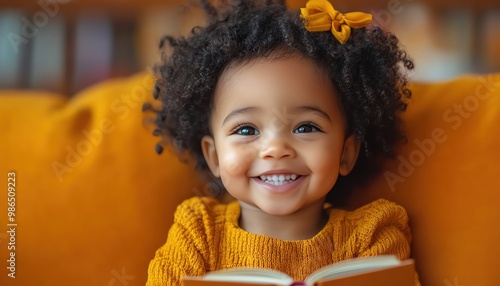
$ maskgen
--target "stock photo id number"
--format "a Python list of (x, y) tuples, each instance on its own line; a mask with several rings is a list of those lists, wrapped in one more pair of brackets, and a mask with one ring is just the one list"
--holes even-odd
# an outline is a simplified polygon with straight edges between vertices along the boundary
[(16, 185), (17, 181), (16, 172), (10, 171), (7, 175), (7, 222), (6, 226), (7, 226), (6, 244), (8, 256), (6, 260), (7, 264), (7, 273), (8, 277), (12, 278), (16, 278), (16, 230), (17, 226), (16, 215)]

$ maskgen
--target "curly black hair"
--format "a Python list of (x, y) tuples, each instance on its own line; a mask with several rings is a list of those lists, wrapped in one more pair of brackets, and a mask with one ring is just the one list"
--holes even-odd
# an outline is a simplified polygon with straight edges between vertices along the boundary
[[(353, 186), (365, 182), (380, 169), (381, 162), (388, 157), (394, 157), (394, 144), (405, 139), (399, 114), (406, 109), (411, 93), (408, 87), (407, 71), (413, 69), (414, 64), (405, 51), (400, 48), (397, 37), (375, 25), (352, 30), (349, 40), (343, 46), (334, 38), (331, 32), (307, 32), (298, 11), (288, 11), (284, 1), (259, 1), (238, 0), (217, 5), (208, 0), (201, 3), (209, 19), (205, 27), (194, 27), (189, 36), (177, 38), (166, 36), (161, 40), (162, 60), (155, 68), (156, 79), (154, 97), (162, 102), (162, 107), (157, 112), (155, 135), (162, 135), (180, 152), (188, 152), (195, 160), (197, 168), (207, 172), (208, 167), (203, 155), (200, 142), (203, 136), (210, 134), (209, 124), (215, 87), (221, 74), (231, 64), (251, 61), (256, 59), (275, 57), (278, 50), (280, 55), (298, 56), (311, 59), (325, 72), (338, 93), (350, 133), (354, 133), (361, 143), (361, 149), (354, 169), (348, 176), (340, 177), (327, 198), (328, 203), (338, 204), (349, 192)], [(157, 144), (157, 152), (161, 153), (163, 147)]]

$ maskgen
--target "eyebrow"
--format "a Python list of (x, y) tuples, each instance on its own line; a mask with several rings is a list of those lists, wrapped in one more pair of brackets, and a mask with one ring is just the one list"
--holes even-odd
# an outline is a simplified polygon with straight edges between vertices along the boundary
[(294, 108), (293, 110), (299, 112), (313, 112), (317, 114), (317, 115), (326, 119), (330, 121), (332, 121), (329, 115), (319, 107), (314, 105), (310, 106), (306, 105), (308, 106), (299, 106)]
[(244, 114), (251, 113), (258, 111), (258, 108), (256, 107), (243, 107), (245, 108), (241, 108), (234, 110), (227, 115), (224, 119), (222, 123), (222, 126), (229, 120), (234, 117)]
[[(317, 115), (330, 121), (331, 121), (331, 119), (329, 115), (319, 107), (317, 106), (311, 106), (305, 105), (307, 106), (300, 106), (293, 108), (293, 112), (313, 112), (317, 114)], [(250, 107), (239, 108), (229, 113), (224, 119), (222, 123), (222, 126), (228, 121), (232, 118), (240, 115), (250, 113), (254, 113), (258, 111), (260, 109), (257, 107), (252, 107), (254, 106)]]

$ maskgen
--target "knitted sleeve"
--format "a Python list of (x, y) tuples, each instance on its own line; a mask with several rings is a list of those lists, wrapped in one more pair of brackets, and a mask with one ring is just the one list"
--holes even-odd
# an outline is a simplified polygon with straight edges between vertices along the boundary
[[(354, 231), (357, 242), (357, 256), (372, 256), (388, 254), (396, 255), (401, 260), (409, 258), (410, 254), (411, 233), (408, 223), (408, 216), (404, 208), (396, 204), (383, 199), (380, 199), (352, 213), (350, 218), (354, 225)], [(417, 273), (415, 276), (415, 285), (419, 286), (420, 284)]]
[(205, 274), (207, 268), (205, 259), (209, 256), (209, 241), (206, 236), (211, 232), (206, 229), (204, 205), (202, 201), (198, 198), (193, 198), (182, 203), (177, 209), (174, 216), (174, 222), (169, 231), (167, 241), (162, 247), (157, 250), (154, 258), (150, 263), (148, 271), (148, 280), (145, 286), (176, 286), (181, 284), (182, 277), (187, 276), (200, 276)]

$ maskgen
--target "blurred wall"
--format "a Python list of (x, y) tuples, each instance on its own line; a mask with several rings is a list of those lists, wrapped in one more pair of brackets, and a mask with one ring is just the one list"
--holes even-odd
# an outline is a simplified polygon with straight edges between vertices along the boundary
[[(139, 0), (117, 1), (45, 0), (14, 3), (0, 0), (0, 88), (42, 89), (70, 95), (92, 84), (111, 77), (124, 76), (150, 69), (159, 59), (158, 44), (161, 37), (166, 34), (175, 35), (186, 33), (195, 25), (203, 24), (203, 13), (197, 8), (189, 8), (180, 1)], [(340, 11), (362, 10), (373, 14), (377, 23), (396, 33), (416, 63), (416, 69), (410, 77), (415, 81), (433, 81), (449, 79), (465, 73), (483, 73), (500, 71), (500, 2), (463, 0), (449, 3), (444, 0), (431, 2), (410, 0), (389, 0), (332, 2)], [(300, 8), (306, 1), (294, 0), (288, 2), (291, 9)]]

